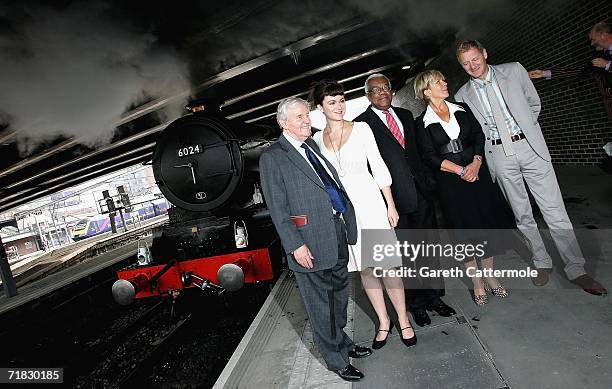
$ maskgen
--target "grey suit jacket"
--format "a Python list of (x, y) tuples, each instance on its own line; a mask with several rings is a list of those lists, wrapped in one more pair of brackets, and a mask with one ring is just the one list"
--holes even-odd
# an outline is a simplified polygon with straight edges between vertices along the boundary
[[(306, 160), (284, 137), (280, 136), (278, 141), (271, 145), (261, 156), (259, 161), (262, 190), (274, 224), (287, 255), (289, 268), (296, 272), (310, 272), (333, 268), (338, 260), (338, 243), (330, 198), (317, 174)], [(347, 205), (347, 210), (343, 216), (346, 226), (348, 244), (354, 244), (357, 239), (357, 228), (353, 206), (344, 191), (344, 195)], [(290, 253), (304, 244), (306, 244), (314, 257), (312, 269), (306, 269), (299, 265)], [(342, 190), (344, 190), (335, 169), (321, 154), (314, 140), (310, 138), (305, 141), (324, 161)], [(289, 217), (305, 214), (309, 223), (298, 228)]]
[[(540, 99), (535, 88), (523, 66), (517, 62), (488, 66), (493, 68), (496, 79), (506, 103), (511, 113), (521, 129), (533, 150), (544, 160), (550, 161), (551, 157), (538, 121), (538, 117), (541, 109)], [(455, 95), (456, 101), (467, 103), (479, 122), (487, 140), (485, 144), (485, 155), (492, 178), (496, 180), (494, 160), (490, 157), (492, 145), (490, 138), (490, 126), (485, 117), (484, 111), (472, 84), (469, 80), (459, 90)]]

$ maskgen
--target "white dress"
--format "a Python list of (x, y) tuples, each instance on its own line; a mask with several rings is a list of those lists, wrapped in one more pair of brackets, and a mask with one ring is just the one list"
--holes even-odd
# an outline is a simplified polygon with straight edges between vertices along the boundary
[[(363, 229), (374, 229), (386, 231), (377, 231), (375, 235), (367, 235), (371, 243), (395, 244), (397, 240), (395, 233), (388, 220), (387, 209), (380, 188), (392, 185), (392, 179), (389, 171), (381, 156), (371, 129), (366, 122), (355, 122), (349, 138), (338, 152), (326, 148), (323, 141), (323, 131), (316, 132), (313, 137), (322, 153), (335, 168), (340, 176), (341, 181), (355, 209), (358, 232), (358, 237), (355, 245), (349, 245), (349, 257), (348, 271), (362, 270), (362, 253), (361, 248)], [(386, 257), (381, 261), (373, 261), (372, 254), (368, 254), (366, 267), (373, 266), (379, 266), (385, 269), (401, 266), (401, 257)], [(368, 162), (371, 168), (372, 174), (368, 171)], [(366, 248), (369, 252), (373, 246), (367, 245), (371, 248)]]

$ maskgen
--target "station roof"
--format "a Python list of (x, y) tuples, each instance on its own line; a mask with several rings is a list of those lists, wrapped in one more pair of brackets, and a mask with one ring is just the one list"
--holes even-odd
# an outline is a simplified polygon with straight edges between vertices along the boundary
[[(183, 104), (193, 98), (206, 98), (221, 102), (221, 113), (228, 118), (262, 125), (276, 125), (274, 117), (277, 104), (281, 99), (291, 96), (305, 97), (312, 83), (325, 78), (338, 80), (344, 84), (349, 99), (363, 95), (364, 80), (372, 73), (385, 73), (395, 87), (402, 86), (406, 80), (424, 68), (424, 64), (439, 55), (441, 45), (454, 37), (452, 30), (439, 29), (419, 37), (403, 24), (406, 20), (388, 15), (378, 17), (356, 8), (337, 13), (330, 12), (339, 4), (334, 2), (312, 1), (301, 5), (324, 7), (315, 12), (293, 8), (281, 1), (257, 0), (249, 3), (236, 1), (215, 2), (215, 8), (208, 8), (195, 2), (189, 2), (194, 8), (177, 11), (175, 6), (144, 7), (144, 2), (130, 2), (122, 12), (149, 26), (155, 26), (150, 34), (160, 42), (176, 51), (187, 65), (191, 87), (183, 90), (143, 99), (125, 111), (114, 123), (115, 130), (109, 143), (90, 147), (77, 136), (63, 135), (29, 148), (26, 153), (19, 146), (21, 129), (13, 127), (9, 120), (0, 131), (0, 212), (125, 167), (150, 161), (158, 134), (175, 118), (158, 114), (170, 104)], [(319, 21), (307, 15), (326, 13), (327, 19)], [(85, 101), (81, 103), (95, 108), (96, 101)]]

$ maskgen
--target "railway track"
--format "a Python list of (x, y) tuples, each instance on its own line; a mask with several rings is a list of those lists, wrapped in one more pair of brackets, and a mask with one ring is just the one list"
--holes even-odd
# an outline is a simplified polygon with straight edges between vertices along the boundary
[(151, 348), (146, 356), (135, 363), (132, 369), (112, 388), (134, 388), (151, 374), (152, 370), (166, 350), (172, 347), (172, 342), (178, 335), (181, 331), (185, 331), (187, 327), (191, 324), (192, 315), (188, 315), (186, 318), (180, 319), (177, 323), (167, 330), (165, 334), (161, 336), (153, 343)]
[(187, 291), (173, 304), (171, 300), (145, 299), (126, 307), (117, 305), (109, 292), (113, 279), (106, 273), (89, 277), (69, 287), (67, 291), (34, 304), (27, 312), (9, 318), (5, 316), (0, 317), (0, 342), (5, 346), (0, 357), (1, 365), (11, 367), (64, 367), (64, 387), (84, 388), (169, 387), (207, 387), (213, 384), (264, 301), (269, 289), (264, 285), (246, 285), (241, 291), (227, 294), (220, 298), (205, 295), (195, 289)]
[(159, 301), (153, 305), (145, 308), (139, 312), (123, 321), (118, 321), (98, 338), (99, 343), (90, 345), (91, 356), (99, 356), (94, 363), (81, 369), (89, 372), (77, 378), (74, 387), (85, 388), (97, 387), (114, 388), (128, 387), (130, 382), (134, 382), (144, 375), (148, 374), (149, 369), (176, 335), (187, 327), (191, 316), (188, 312), (182, 317), (171, 317), (171, 304), (167, 301)]

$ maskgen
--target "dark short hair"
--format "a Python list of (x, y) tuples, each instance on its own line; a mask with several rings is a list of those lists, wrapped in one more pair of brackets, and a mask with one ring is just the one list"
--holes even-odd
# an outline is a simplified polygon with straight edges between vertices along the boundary
[(314, 84), (309, 94), (308, 100), (310, 104), (310, 109), (314, 110), (317, 106), (322, 104), (324, 97), (328, 96), (332, 96), (344, 95), (344, 88), (341, 84), (334, 80), (325, 79)]
[(609, 34), (612, 33), (612, 31), (610, 23), (601, 21), (603, 22), (596, 23), (592, 28), (591, 31), (599, 33), (605, 33)]
[(463, 53), (475, 48), (476, 49), (480, 52), (482, 53), (484, 49), (484, 47), (479, 41), (475, 40), (467, 40), (461, 42), (457, 44), (456, 53), (457, 59)]

